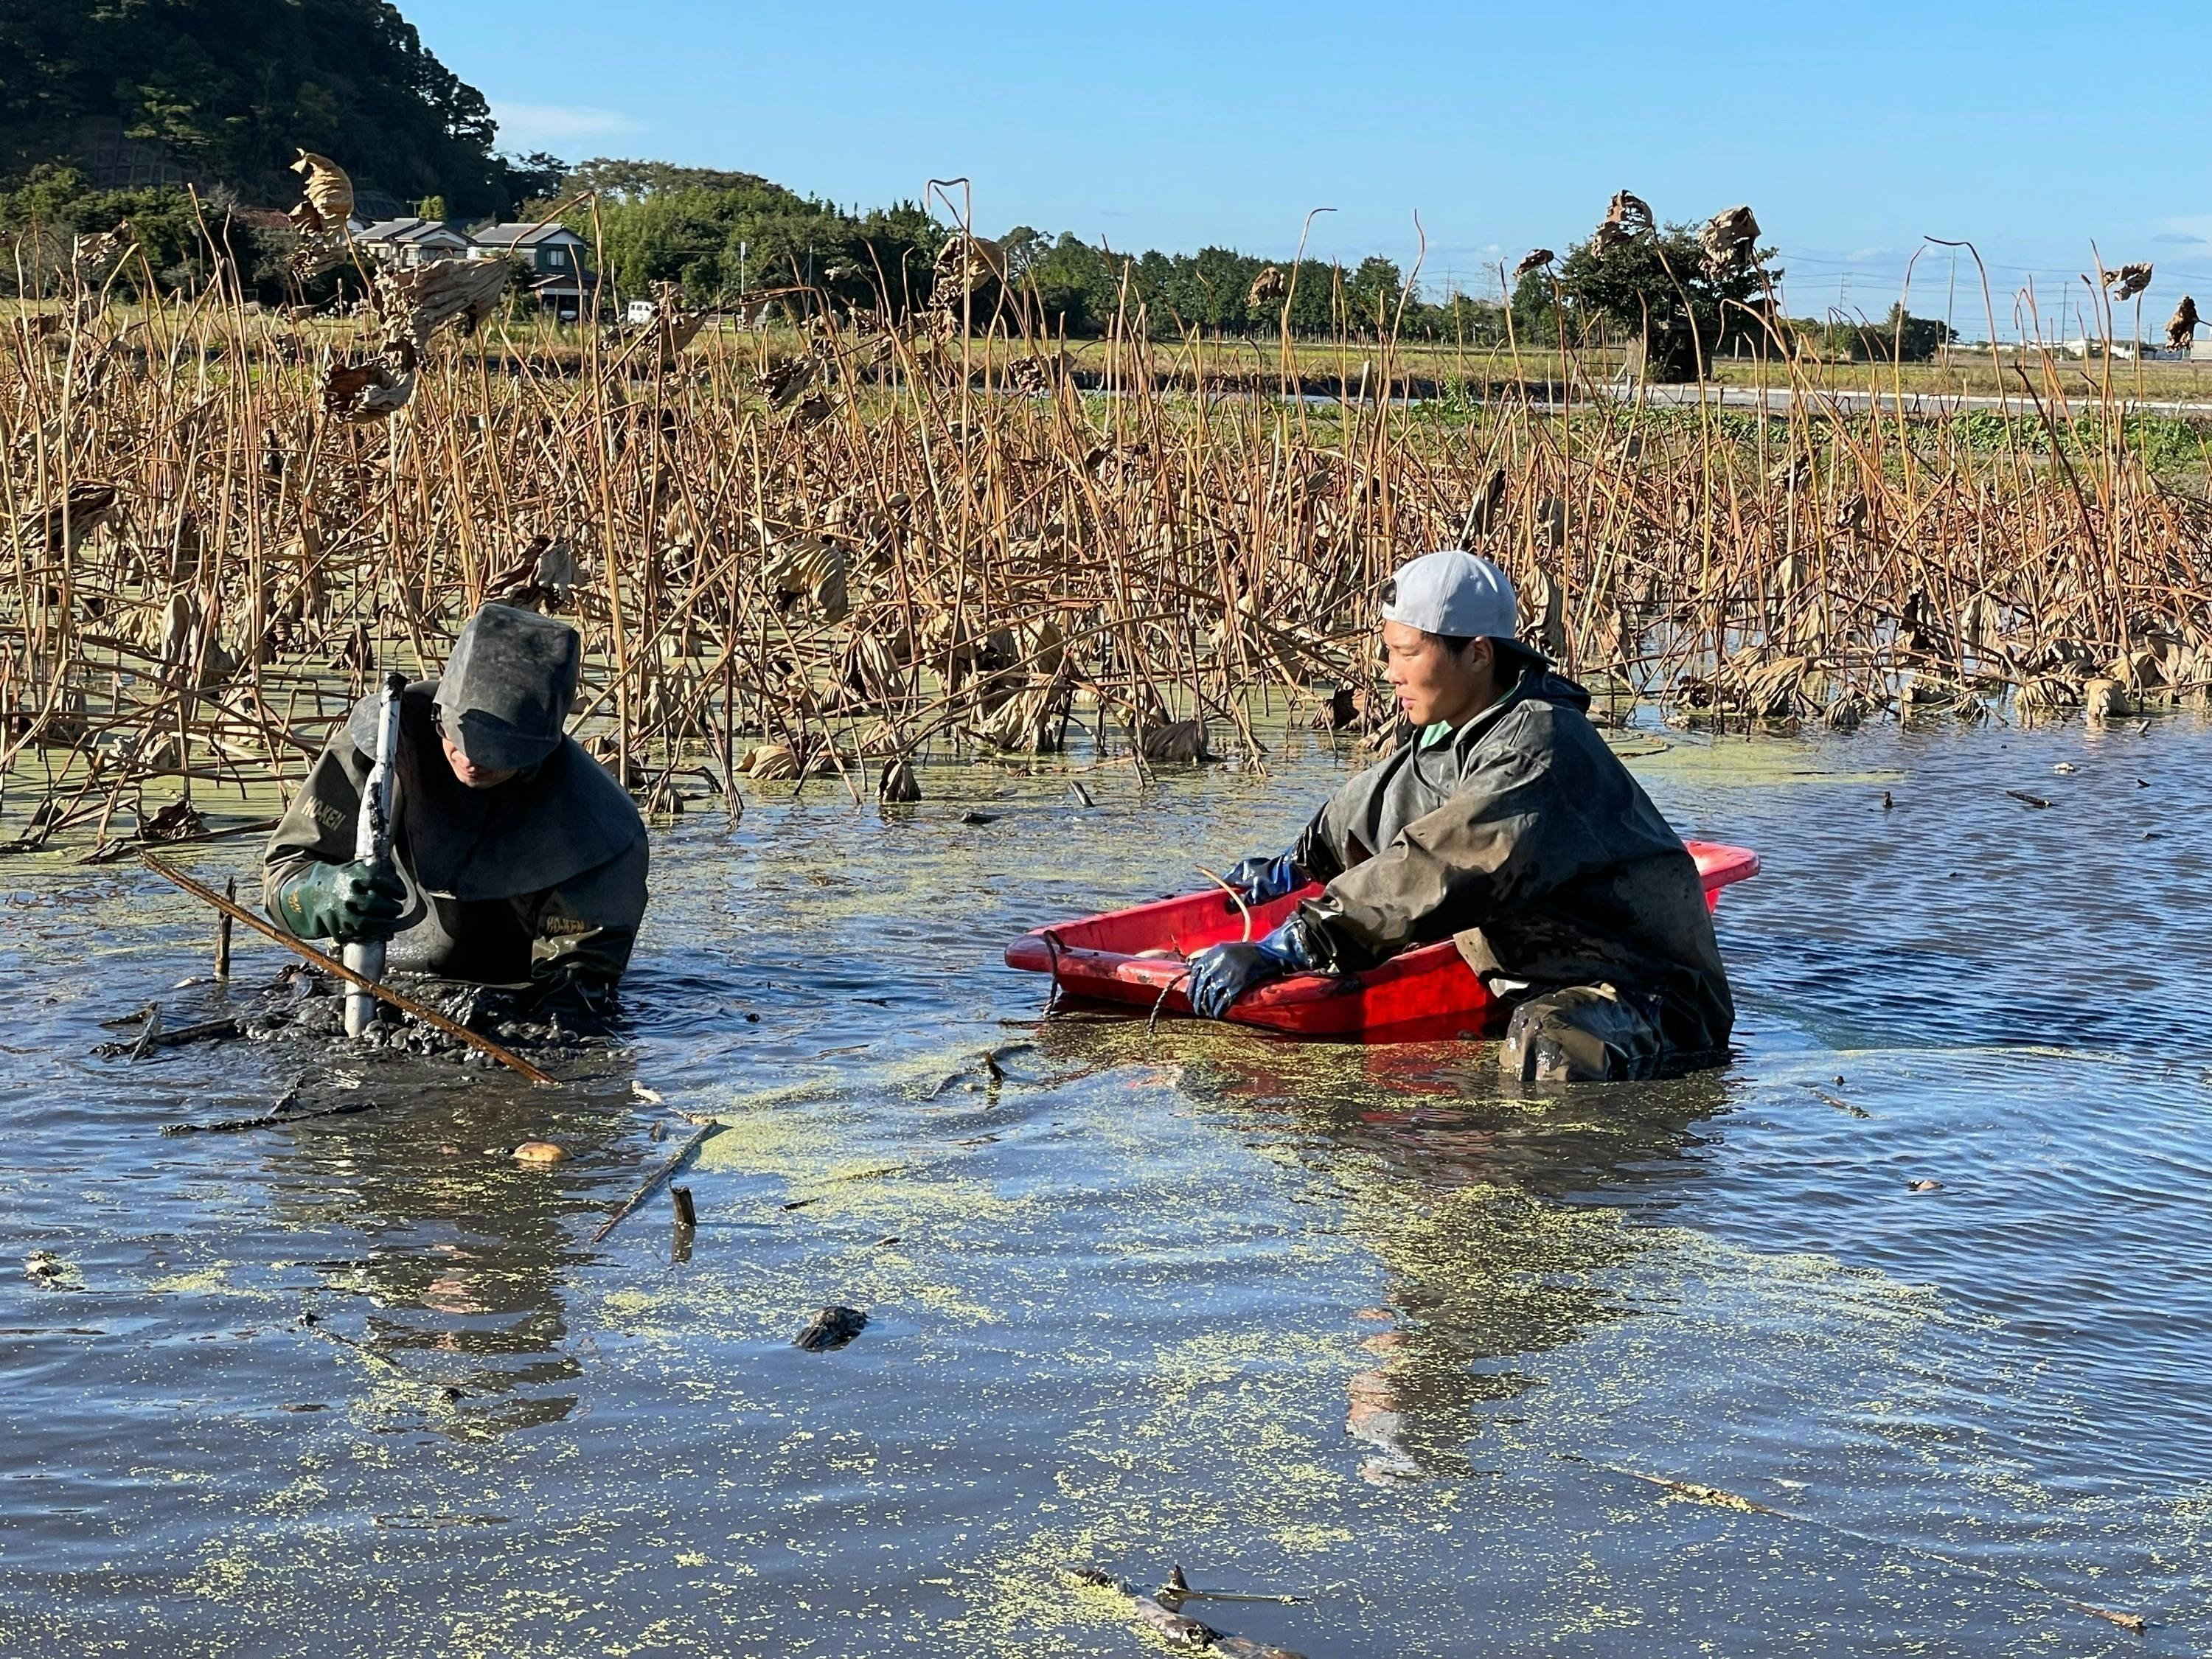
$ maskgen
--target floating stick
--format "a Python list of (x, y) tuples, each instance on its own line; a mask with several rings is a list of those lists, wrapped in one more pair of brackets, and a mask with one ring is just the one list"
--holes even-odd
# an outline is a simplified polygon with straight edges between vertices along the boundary
[(701, 1124), (678, 1150), (645, 1180), (622, 1205), (591, 1237), (591, 1243), (597, 1243), (604, 1240), (619, 1223), (631, 1212), (676, 1170), (697, 1146), (720, 1125), (710, 1120)]
[[(227, 981), (230, 975), (233, 921), (227, 912), (219, 915), (214, 955), (214, 976), (218, 980)], [(225, 897), (234, 903), (236, 894), (235, 878), (226, 879)]]

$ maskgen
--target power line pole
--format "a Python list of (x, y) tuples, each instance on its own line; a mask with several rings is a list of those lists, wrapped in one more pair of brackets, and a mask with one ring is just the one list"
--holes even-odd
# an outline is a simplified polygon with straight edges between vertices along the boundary
[(1955, 248), (1951, 251), (1949, 283), (1945, 318), (1945, 336), (1942, 346), (1942, 362), (1946, 369), (1949, 367), (1951, 338), (1955, 331), (1953, 325), (1957, 273), (1957, 252)]

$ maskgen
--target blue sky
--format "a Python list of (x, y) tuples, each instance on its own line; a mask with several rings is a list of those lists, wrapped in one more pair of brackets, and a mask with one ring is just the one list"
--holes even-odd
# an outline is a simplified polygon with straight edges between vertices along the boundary
[[(1382, 252), (1409, 263), (1425, 231), (1425, 286), (1482, 289), (1499, 260), (1583, 237), (1618, 187), (1644, 195), (1663, 218), (1693, 219), (1745, 201), (1781, 249), (1790, 309), (1886, 308), (1923, 234), (1972, 239), (1990, 266), (2000, 330), (2010, 333), (2015, 292), (2032, 279), (2051, 325), (2080, 296), (2094, 239), (2106, 262), (2156, 261), (2145, 326), (2159, 325), (2185, 289), (2212, 305), (2212, 10), (2154, 0), (2125, 9), (2121, 29), (2077, 6), (1968, 0), (1929, 5), (1680, 7), (1595, 1), (1371, 9), (1281, 3), (891, 6), (855, 0), (821, 11), (664, 0), (631, 6), (544, 0), (401, 0), (431, 50), (492, 100), (506, 146), (745, 169), (851, 206), (918, 197), (931, 177), (969, 177), (976, 229), (990, 234), (1020, 222), (1137, 251), (1224, 243), (1261, 254), (1288, 254), (1308, 210), (1325, 205), (1309, 247), (1329, 258)], [(1912, 276), (1913, 309), (1986, 333), (1978, 278), (1932, 249)]]

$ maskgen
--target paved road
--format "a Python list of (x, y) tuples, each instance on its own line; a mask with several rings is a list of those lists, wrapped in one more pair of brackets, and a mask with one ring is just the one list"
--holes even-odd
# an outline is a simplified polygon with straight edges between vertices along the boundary
[[(1790, 413), (1801, 394), (1815, 414), (1863, 415), (1875, 410), (1917, 418), (1946, 418), (1965, 411), (1984, 410), (2032, 416), (2037, 411), (2034, 400), (2019, 392), (1999, 396), (1911, 392), (1822, 392), (1800, 393), (1790, 388), (1685, 385), (1601, 387), (1604, 396), (1622, 401), (1641, 400), (1656, 407), (1688, 407), (1702, 402), (1777, 415)], [(2180, 417), (2212, 417), (2212, 402), (2116, 398), (2116, 404), (2126, 412)], [(2086, 390), (2077, 395), (2069, 391), (2066, 410), (2076, 415), (2098, 407), (2099, 398)]]

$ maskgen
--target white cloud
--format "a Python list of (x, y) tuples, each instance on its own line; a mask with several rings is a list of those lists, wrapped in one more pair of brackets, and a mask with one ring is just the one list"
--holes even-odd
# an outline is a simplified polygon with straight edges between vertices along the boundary
[(643, 131), (642, 124), (619, 112), (592, 106), (577, 106), (493, 100), (490, 108), (499, 129), (501, 148), (514, 150), (572, 144), (580, 140), (590, 140)]

